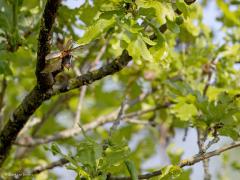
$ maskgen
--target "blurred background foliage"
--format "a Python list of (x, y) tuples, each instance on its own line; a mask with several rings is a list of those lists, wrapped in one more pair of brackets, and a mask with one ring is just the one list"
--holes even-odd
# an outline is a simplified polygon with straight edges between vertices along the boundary
[[(145, 98), (126, 110), (126, 114), (172, 104), (165, 108), (161, 108), (133, 118), (146, 124), (137, 124), (125, 122), (121, 122), (113, 136), (109, 137), (111, 123), (105, 124), (86, 132), (86, 137), (82, 134), (52, 143), (24, 149), (24, 153), (19, 152), (22, 147), (16, 146), (12, 149), (11, 154), (4, 166), (2, 172), (11, 173), (33, 168), (38, 165), (51, 163), (49, 150), (58, 157), (66, 157), (71, 163), (66, 167), (75, 171), (77, 178), (84, 177), (88, 179), (105, 178), (109, 172), (114, 175), (128, 175), (135, 169), (135, 173), (150, 172), (154, 169), (142, 169), (143, 163), (155, 154), (160, 144), (167, 153), (169, 164), (161, 178), (190, 179), (191, 169), (175, 169), (184, 152), (178, 150), (172, 152), (172, 138), (175, 134), (176, 129), (197, 128), (207, 132), (210, 139), (217, 133), (221, 137), (229, 137), (233, 140), (239, 139), (239, 101), (236, 97), (239, 92), (240, 84), (239, 78), (240, 46), (240, 14), (239, 1), (229, 1), (216, 0), (219, 14), (216, 20), (221, 23), (221, 27), (216, 33), (203, 22), (203, 11), (210, 2), (205, 0), (188, 5), (182, 0), (171, 1), (159, 0), (90, 0), (84, 0), (79, 6), (72, 8), (69, 1), (64, 1), (59, 9), (53, 29), (51, 42), (52, 46), (52, 51), (57, 50), (70, 38), (86, 48), (74, 54), (74, 68), (61, 74), (65, 77), (75, 77), (77, 68), (82, 74), (93, 68), (97, 68), (120, 56), (125, 48), (133, 60), (124, 70), (112, 76), (96, 82), (86, 88), (79, 121), (82, 126), (119, 109), (126, 96), (130, 100), (137, 98), (142, 94), (148, 94)], [(38, 39), (41, 18), (46, 0), (0, 0), (0, 74), (2, 83), (1, 88), (7, 87), (3, 99), (0, 123), (4, 124), (13, 111), (36, 82), (35, 75), (35, 68)], [(39, 120), (43, 122), (32, 126), (18, 137), (27, 144), (33, 138), (43, 138), (73, 126), (77, 111), (80, 90), (72, 91), (66, 94), (56, 96), (43, 104), (29, 121)], [(239, 171), (240, 161), (238, 157), (231, 158), (230, 152), (223, 157), (223, 165)], [(38, 179), (58, 179), (58, 175), (51, 171), (45, 171), (35, 176)], [(223, 33), (223, 38), (219, 44), (218, 40), (219, 33)], [(110, 142), (106, 148), (102, 148), (106, 139)], [(204, 95), (204, 87), (209, 83), (208, 91)], [(219, 174), (219, 178), (224, 178), (223, 168)], [(101, 51), (105, 51), (100, 59), (96, 59)], [(167, 29), (165, 33), (160, 32), (163, 25)], [(57, 79), (61, 82), (61, 76)], [(158, 168), (163, 166), (159, 164)]]

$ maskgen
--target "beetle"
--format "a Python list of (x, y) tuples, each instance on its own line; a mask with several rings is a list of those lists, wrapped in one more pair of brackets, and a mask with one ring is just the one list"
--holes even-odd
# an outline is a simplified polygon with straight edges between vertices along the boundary
[(73, 57), (72, 52), (79, 49), (82, 49), (82, 46), (79, 46), (73, 47), (73, 40), (69, 39), (66, 44), (62, 50), (50, 53), (46, 55), (45, 60), (45, 66), (41, 73), (50, 73), (58, 71), (62, 71), (64, 68), (64, 67), (68, 69), (72, 66), (72, 61)]

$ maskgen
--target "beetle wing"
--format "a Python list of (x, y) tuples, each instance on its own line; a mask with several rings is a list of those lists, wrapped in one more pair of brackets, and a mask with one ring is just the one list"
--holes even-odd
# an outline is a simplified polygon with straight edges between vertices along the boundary
[(48, 61), (53, 60), (51, 59), (61, 58), (62, 54), (62, 52), (60, 51), (56, 51), (58, 52), (53, 52), (49, 54), (45, 57), (45, 60)]
[(64, 50), (68, 50), (72, 48), (73, 44), (73, 40), (71, 39), (69, 39), (66, 43), (64, 47)]
[(69, 50), (70, 54), (77, 57), (78, 56), (79, 56), (84, 53), (83, 52), (84, 47), (82, 46), (79, 46), (75, 47)]
[(49, 73), (59, 70), (61, 70), (62, 66), (62, 59), (57, 58), (53, 59), (50, 59), (52, 60), (46, 63), (44, 69), (40, 72), (43, 73)]

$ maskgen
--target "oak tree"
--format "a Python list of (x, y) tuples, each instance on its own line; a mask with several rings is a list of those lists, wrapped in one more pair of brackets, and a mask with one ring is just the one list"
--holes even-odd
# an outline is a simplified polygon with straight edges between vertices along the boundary
[[(222, 26), (215, 31), (204, 23), (204, 18), (213, 18), (207, 11), (209, 1), (183, 0), (94, 0), (72, 1), (50, 0), (0, 0), (0, 142), (0, 177), (4, 179), (57, 179), (58, 172), (51, 170), (62, 165), (67, 173), (74, 172), (77, 179), (190, 179), (192, 171), (191, 167), (196, 163), (203, 162), (204, 179), (211, 179), (209, 168), (209, 159), (214, 156), (219, 156), (223, 153), (222, 171), (217, 175), (220, 179), (226, 177), (226, 171), (230, 168), (232, 173), (240, 168), (239, 158), (228, 150), (240, 147), (239, 135), (240, 123), (239, 77), (240, 47), (240, 1), (229, 1), (215, 0), (218, 14), (214, 20)], [(173, 147), (173, 137), (179, 135), (179, 131), (185, 131), (183, 139), (188, 142), (188, 129), (196, 131), (196, 140), (189, 143), (199, 148), (197, 154), (184, 154), (183, 147)], [(158, 153), (160, 148), (170, 161), (153, 168), (143, 168), (146, 161)], [(224, 144), (220, 141), (227, 137), (228, 141)], [(228, 179), (234, 178), (229, 174)]]

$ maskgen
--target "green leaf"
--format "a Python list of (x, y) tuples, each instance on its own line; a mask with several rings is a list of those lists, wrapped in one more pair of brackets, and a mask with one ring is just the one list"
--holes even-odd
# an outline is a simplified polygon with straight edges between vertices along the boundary
[(13, 74), (11, 68), (9, 67), (9, 63), (5, 62), (7, 61), (1, 60), (0, 61), (0, 74), (8, 75), (12, 75)]
[(181, 175), (176, 178), (178, 180), (191, 180), (191, 177), (192, 169), (188, 169), (186, 170), (182, 170), (184, 171), (180, 174)]
[(77, 178), (81, 179), (82, 178), (86, 178), (87, 180), (91, 180), (91, 176), (82, 168), (79, 166), (77, 167), (70, 164), (69, 164), (65, 166), (67, 167), (65, 168), (72, 170), (76, 172), (78, 177)]
[(153, 46), (157, 44), (157, 42), (151, 40), (147, 37), (146, 36), (142, 36), (142, 38), (146, 44), (147, 43), (149, 45)]
[(182, 173), (182, 169), (178, 166), (170, 165), (162, 169), (162, 175), (160, 177), (161, 180), (165, 180), (177, 178)]
[(174, 33), (180, 33), (180, 29), (178, 25), (174, 22), (167, 19), (167, 28)]
[(51, 146), (51, 152), (54, 154), (52, 155), (62, 154), (62, 153), (59, 147), (56, 143), (53, 143)]
[(234, 169), (239, 171), (240, 169), (240, 162), (235, 161), (231, 163), (231, 165)]
[(180, 16), (175, 18), (177, 19), (175, 21), (177, 25), (180, 25), (184, 23), (184, 21), (182, 17)]
[(229, 8), (225, 2), (221, 0), (217, 0), (217, 3), (220, 8), (223, 12), (226, 17), (227, 18), (235, 24), (239, 26), (240, 26), (240, 18), (235, 14), (229, 10)]
[(122, 7), (123, 3), (123, 0), (113, 0), (115, 1), (110, 1), (104, 2), (101, 6), (101, 11), (111, 11), (118, 10)]
[(12, 19), (13, 14), (11, 5), (9, 1), (1, 0), (0, 3), (0, 8), (1, 6), (0, 13), (0, 29), (3, 29), (6, 33), (10, 33), (11, 31), (12, 26), (13, 22), (12, 21), (13, 17)]
[(175, 147), (172, 143), (167, 149), (167, 153), (169, 157), (172, 164), (177, 165), (179, 163), (184, 152), (183, 149)]
[(113, 17), (110, 19), (100, 19), (95, 23), (89, 27), (88, 27), (83, 36), (83, 37), (78, 40), (78, 43), (81, 45), (85, 45), (89, 43), (97, 38), (102, 34), (112, 27), (116, 22), (115, 18)]
[(166, 21), (166, 17), (172, 20), (173, 20), (175, 15), (170, 3), (163, 3), (158, 1), (152, 0), (144, 1), (146, 0), (136, 0), (136, 3), (138, 7), (144, 9), (139, 12), (141, 13), (142, 11), (144, 15), (145, 14), (144, 11), (146, 10), (153, 9), (155, 14), (155, 16), (160, 25), (164, 24)]
[(232, 126), (228, 126), (224, 125), (222, 129), (221, 127), (218, 131), (220, 135), (229, 137), (233, 139), (234, 140), (238, 140), (240, 136), (239, 131), (239, 130)]
[(144, 60), (153, 61), (153, 57), (147, 47), (147, 46), (141, 37), (142, 36), (138, 36), (137, 38), (133, 40), (132, 38), (132, 40), (128, 46), (127, 51), (128, 49), (129, 54), (133, 57), (134, 60), (140, 60), (141, 58), (141, 56)]
[(88, 166), (92, 168), (92, 170), (95, 170), (96, 166), (96, 159), (100, 158), (102, 153), (102, 149), (101, 145), (100, 145), (93, 141), (83, 141), (78, 145), (77, 152), (77, 157), (78, 161), (82, 163), (84, 166)]
[(106, 170), (112, 167), (113, 166), (118, 166), (122, 163), (128, 158), (130, 154), (130, 150), (128, 146), (119, 146), (115, 145), (113, 146), (109, 146), (104, 152), (104, 156), (101, 160), (102, 162), (100, 167), (102, 170)]
[(240, 5), (240, 1), (238, 0), (232, 0), (230, 3), (233, 5)]
[(0, 13), (0, 28), (4, 30), (5, 32), (9, 32), (11, 28), (11, 24), (9, 23), (9, 19), (6, 15), (5, 17), (5, 14)]
[(151, 47), (149, 50), (152, 55), (155, 62), (158, 62), (166, 58), (168, 54), (167, 47), (167, 45), (164, 40), (164, 42), (158, 40), (156, 45)]
[(91, 6), (89, 2), (88, 1), (84, 1), (86, 2), (79, 8), (79, 14), (80, 18), (84, 23), (88, 25), (92, 23), (93, 19), (96, 19), (94, 18), (98, 15), (99, 7), (95, 6)]
[(129, 173), (132, 180), (138, 180), (138, 176), (137, 171), (133, 162), (129, 160), (125, 160), (125, 164), (127, 167)]
[(181, 26), (184, 26), (190, 34), (194, 36), (198, 36), (200, 31), (198, 27), (197, 27), (188, 19), (186, 20), (185, 20), (183, 25)]
[(188, 8), (186, 4), (183, 0), (177, 0), (176, 5), (178, 9), (182, 12), (185, 18), (189, 17), (189, 12)]
[(194, 117), (195, 116), (196, 116), (198, 111), (197, 111), (196, 107), (193, 104), (179, 103), (175, 105), (175, 107), (174, 105), (172, 109), (174, 113), (179, 119), (183, 121), (187, 121)]
[(194, 91), (193, 90), (189, 84), (183, 81), (172, 82), (168, 80), (167, 79), (166, 84), (169, 88), (170, 91), (176, 96), (176, 95), (181, 96), (185, 96), (189, 94), (193, 94)]
[(141, 55), (143, 58), (143, 59), (151, 61), (153, 60), (153, 58), (147, 47), (145, 43), (141, 37), (138, 37), (137, 41), (137, 45), (141, 51)]

